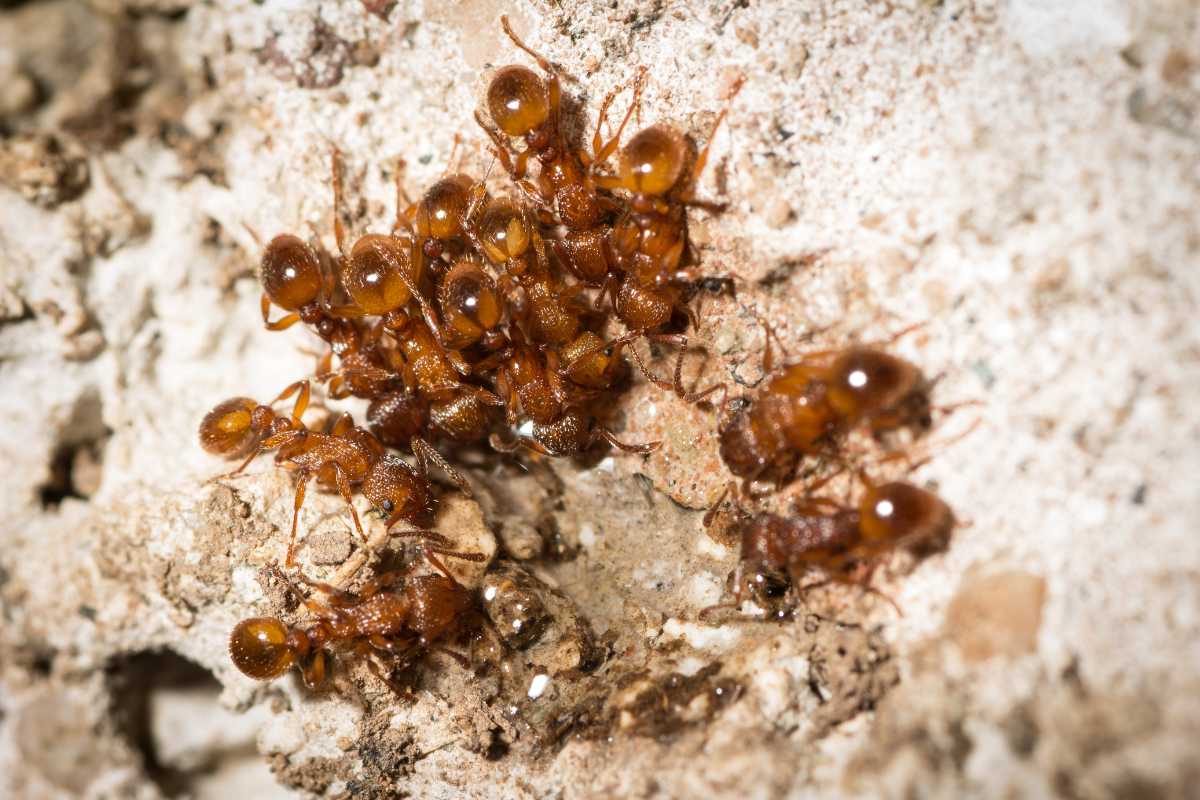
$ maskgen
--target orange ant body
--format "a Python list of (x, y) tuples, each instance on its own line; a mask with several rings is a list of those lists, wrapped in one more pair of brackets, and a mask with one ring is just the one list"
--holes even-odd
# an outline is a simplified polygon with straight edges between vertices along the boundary
[[(361, 656), (372, 654), (407, 660), (434, 649), (450, 654), (462, 664), (465, 658), (440, 646), (443, 641), (469, 630), (478, 614), (473, 596), (436, 560), (431, 560), (442, 573), (408, 576), (406, 572), (386, 572), (372, 579), (357, 594), (343, 591), (300, 575), (300, 579), (324, 594), (328, 600), (321, 603), (303, 595), (277, 568), (274, 574), (318, 617), (307, 625), (289, 626), (278, 618), (256, 617), (240, 621), (229, 637), (229, 653), (235, 665), (244, 675), (262, 681), (280, 677), (293, 665), (299, 669), (306, 685), (314, 690), (327, 679), (329, 653), (334, 646), (348, 647)], [(367, 663), (385, 683), (391, 685), (374, 660)]]
[[(592, 154), (569, 147), (561, 128), (561, 87), (558, 73), (549, 61), (526, 45), (513, 31), (505, 15), (500, 18), (504, 32), (518, 48), (530, 55), (547, 76), (543, 78), (524, 66), (510, 65), (497, 70), (487, 89), (487, 104), (493, 126), (476, 111), (476, 121), (494, 142), (496, 156), (530, 203), (552, 214), (567, 231), (553, 243), (557, 255), (570, 272), (590, 286), (600, 286), (611, 270), (613, 261), (608, 239), (607, 215), (621, 210), (621, 205), (610, 197), (600, 195), (592, 173), (594, 166), (603, 163), (615, 150), (637, 103), (645, 70), (640, 71), (634, 85), (635, 97), (613, 137), (605, 142), (600, 133), (609, 108), (618, 91), (609, 92), (602, 104), (592, 142)], [(525, 178), (528, 162), (534, 156), (540, 164), (536, 187)], [(507, 137), (524, 139), (526, 148), (514, 155)]]
[[(877, 486), (862, 478), (868, 487), (856, 507), (847, 507), (828, 500), (809, 500), (794, 517), (771, 514), (743, 515), (735, 528), (742, 544), (738, 566), (729, 578), (736, 608), (747, 595), (763, 608), (788, 583), (797, 595), (827, 583), (852, 583), (874, 592), (869, 581), (881, 557), (899, 548), (944, 543), (956, 522), (948, 506), (934, 494), (905, 482), (892, 482)], [(820, 582), (800, 587), (800, 582), (811, 570), (824, 574)], [(719, 502), (706, 517), (706, 524), (710, 523)], [(703, 610), (702, 615), (723, 606)]]
[(298, 473), (291, 533), (285, 564), (292, 568), (299, 514), (303, 505), (308, 481), (315, 477), (320, 485), (335, 488), (349, 507), (360, 539), (366, 540), (357, 511), (352, 506), (352, 487), (359, 486), (373, 507), (388, 515), (388, 529), (402, 519), (422, 529), (432, 521), (434, 499), (427, 476), (427, 461), (433, 461), (449, 474), (463, 491), (470, 495), (468, 483), (425, 442), (417, 437), (411, 443), (418, 462), (417, 470), (387, 452), (383, 444), (369, 431), (355, 426), (350, 415), (342, 415), (327, 433), (309, 430), (300, 419), (311, 397), (308, 381), (300, 381), (288, 387), (272, 402), (279, 402), (299, 392), (290, 416), (277, 414), (269, 405), (261, 405), (248, 398), (234, 398), (218, 404), (201, 422), (199, 434), (202, 445), (211, 453), (231, 457), (250, 450), (245, 460), (230, 476), (239, 474), (263, 451), (276, 450), (275, 462)]
[(717, 385), (696, 393), (685, 392), (681, 381), (682, 358), (688, 342), (685, 336), (656, 333), (669, 323), (677, 311), (685, 313), (694, 328), (696, 324), (695, 313), (685, 304), (685, 291), (697, 283), (698, 276), (691, 270), (679, 269), (688, 246), (686, 210), (688, 206), (717, 207), (695, 198), (695, 188), (705, 167), (715, 135), (742, 84), (740, 80), (730, 94), (727, 105), (719, 114), (704, 148), (693, 158), (690, 142), (674, 128), (660, 123), (638, 132), (620, 149), (617, 175), (598, 176), (595, 181), (601, 188), (626, 190), (629, 194), (629, 211), (614, 224), (609, 238), (617, 267), (606, 281), (600, 293), (612, 292), (615, 313), (631, 333), (624, 341), (642, 337), (671, 343), (681, 348), (672, 383), (652, 377), (638, 357), (639, 367), (656, 386), (673, 391), (688, 402), (697, 402), (721, 387)]
[[(745, 481), (766, 480), (781, 484), (791, 476), (800, 457), (807, 455), (829, 455), (836, 438), (860, 423), (867, 423), (875, 435), (901, 427), (910, 427), (921, 433), (931, 426), (930, 384), (914, 364), (872, 347), (858, 346), (839, 352), (816, 352), (777, 371), (753, 397), (734, 400), (740, 407), (728, 414), (728, 400), (724, 405), (718, 431), (721, 458), (732, 473)], [(769, 351), (765, 366), (771, 373)]]

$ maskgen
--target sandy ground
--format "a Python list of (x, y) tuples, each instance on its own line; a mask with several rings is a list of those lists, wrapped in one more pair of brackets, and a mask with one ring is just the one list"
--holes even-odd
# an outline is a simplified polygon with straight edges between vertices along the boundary
[[(14, 797), (763, 797), (1189, 797), (1200, 775), (1200, 541), (1196, 540), (1200, 365), (1200, 9), (1193, 2), (667, 2), (200, 4), (177, 0), (58, 1), (0, 9), (0, 450), (7, 465), (0, 492), (0, 795)], [(812, 592), (790, 621), (698, 620), (698, 610), (718, 601), (737, 552), (706, 533), (700, 519), (728, 480), (716, 455), (715, 414), (638, 383), (620, 402), (622, 436), (666, 442), (656, 455), (526, 464), (464, 454), (483, 507), (451, 497), (442, 525), (474, 546), (504, 545), (479, 593), (525, 592), (545, 608), (540, 637), (511, 648), (484, 678), (435, 657), (415, 672), (412, 698), (398, 698), (358, 663), (341, 664), (331, 690), (311, 694), (293, 677), (258, 685), (231, 667), (224, 642), (235, 620), (284, 608), (282, 592), (259, 571), (285, 549), (293, 488), (264, 458), (236, 481), (208, 481), (227, 467), (198, 448), (194, 430), (207, 408), (234, 393), (266, 398), (313, 369), (316, 338), (261, 329), (255, 235), (314, 231), (332, 247), (329, 148), (344, 150), (355, 232), (390, 228), (397, 160), (414, 195), (442, 173), (458, 132), (464, 169), (480, 176), (491, 166), (472, 118), (494, 66), (528, 61), (500, 35), (500, 12), (564, 70), (570, 124), (590, 132), (600, 99), (647, 64), (650, 78), (638, 125), (666, 119), (703, 140), (738, 75), (747, 81), (716, 141), (703, 192), (730, 204), (722, 216), (694, 215), (692, 232), (705, 272), (735, 278), (737, 297), (705, 297), (688, 381), (753, 387), (762, 377), (763, 317), (791, 352), (879, 339), (921, 322), (895, 349), (939, 379), (935, 401), (960, 409), (940, 416), (915, 479), (945, 497), (962, 521), (945, 553), (891, 562), (879, 584), (903, 610), (846, 588)], [(303, 511), (301, 561), (317, 577), (344, 575), (353, 545), (341, 500), (317, 493)], [(501, 623), (512, 610), (492, 602), (487, 613)]]

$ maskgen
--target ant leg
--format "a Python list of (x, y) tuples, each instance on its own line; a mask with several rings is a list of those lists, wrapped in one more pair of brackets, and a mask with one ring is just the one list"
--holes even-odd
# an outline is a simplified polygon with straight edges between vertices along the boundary
[(701, 609), (697, 614), (697, 619), (701, 621), (708, 621), (713, 613), (722, 610), (738, 610), (742, 605), (738, 602), (722, 603), (709, 606)]
[(687, 189), (684, 194), (684, 202), (695, 205), (692, 194), (707, 162), (711, 146), (718, 130), (725, 118), (733, 101), (745, 83), (745, 76), (739, 76), (726, 100), (726, 104), (714, 123), (712, 130), (704, 147), (698, 154), (687, 183)]
[(390, 570), (379, 574), (367, 581), (357, 593), (359, 599), (365, 599), (378, 593), (382, 590), (391, 586), (403, 579), (408, 572), (404, 570)]
[(459, 653), (441, 645), (428, 644), (426, 647), (429, 651), (443, 654), (451, 657), (465, 670), (470, 670), (471, 665), (469, 659), (465, 656)]
[(334, 218), (334, 231), (339, 253), (344, 260), (346, 256), (346, 233), (341, 219), (344, 206), (343, 190), (344, 168), (340, 151), (335, 144), (332, 148), (332, 159), (331, 180), (334, 196), (333, 212)]
[(689, 404), (697, 403), (709, 395), (724, 387), (725, 383), (719, 383), (697, 392), (687, 392), (682, 383), (682, 375), (683, 361), (688, 345), (688, 339), (685, 335), (673, 334), (646, 334), (647, 340), (673, 344), (679, 348), (680, 352), (677, 358), (672, 383), (662, 381), (655, 384), (661, 388), (672, 390), (680, 398)]
[(295, 402), (291, 416), (293, 422), (299, 424), (301, 417), (309, 404), (311, 393), (310, 385), (308, 380), (302, 380), (294, 383), (285, 388), (269, 405), (273, 405), (287, 399), (299, 389), (299, 395)]
[(462, 474), (449, 464), (435, 448), (422, 438), (414, 435), (410, 443), (412, 451), (417, 460), (418, 466), (423, 476), (427, 474), (430, 461), (437, 466), (450, 477), (455, 484), (468, 498), (473, 496), (470, 484)]
[[(350, 482), (346, 473), (338, 462), (334, 462), (333, 467), (336, 483), (339, 492), (349, 507), (356, 530), (365, 545), (368, 541), (362, 528), (359, 516), (353, 504)], [(348, 418), (343, 416), (338, 425)]]
[(592, 158), (584, 162), (590, 168), (607, 160), (616, 149), (623, 131), (640, 102), (641, 94), (644, 86), (647, 68), (643, 66), (638, 68), (638, 72), (634, 80), (634, 93), (628, 109), (616, 132), (607, 143), (601, 141), (601, 129), (609, 106), (620, 89), (614, 90), (605, 98), (598, 115), (596, 129), (592, 144), (593, 154)]
[(330, 349), (319, 359), (314, 376), (319, 380), (330, 374), (332, 370), (333, 351)]
[(353, 419), (351, 415), (347, 413), (342, 413), (339, 417), (330, 431), (329, 435), (335, 437), (343, 437), (347, 432), (353, 428)]
[(526, 436), (518, 436), (514, 442), (510, 443), (504, 442), (497, 433), (492, 433), (488, 438), (489, 445), (494, 451), (505, 454), (515, 453), (522, 447), (544, 456), (553, 456), (553, 454), (537, 441)]
[(294, 556), (299, 512), (303, 505), (306, 493), (307, 482), (311, 477), (311, 472), (303, 469), (297, 473), (298, 482), (294, 501), (293, 520), (285, 564), (289, 569), (295, 566)]
[(703, 519), (703, 524), (705, 528), (710, 527), (715, 518), (718, 511), (728, 495), (732, 492), (733, 496), (732, 503), (735, 508), (739, 507), (738, 498), (738, 493), (736, 484), (732, 481), (727, 483), (721, 494), (714, 503), (708, 510)]
[(415, 537), (424, 539), (445, 546), (451, 545), (451, 541), (446, 537), (436, 531), (420, 528), (413, 528), (400, 531), (393, 531), (389, 530), (389, 536), (402, 537)]
[(398, 231), (402, 230), (405, 226), (404, 211), (411, 206), (412, 202), (404, 188), (404, 179), (407, 162), (401, 157), (397, 162), (395, 176), (396, 206), (396, 215), (391, 234), (394, 237)]
[(332, 602), (328, 605), (323, 604), (304, 594), (289, 575), (282, 570), (276, 562), (268, 566), (268, 572), (283, 584), (285, 588), (296, 600), (318, 616), (327, 617), (331, 616), (331, 605), (350, 605), (354, 595), (327, 584), (313, 580), (297, 570), (295, 578), (328, 596)]
[(487, 556), (482, 553), (470, 551), (457, 551), (425, 544), (422, 549), (422, 553), (428, 559), (431, 553), (459, 559), (465, 561), (476, 563), (481, 563), (487, 560)]
[(623, 451), (633, 453), (648, 454), (658, 449), (662, 443), (661, 441), (656, 441), (640, 444), (627, 444), (617, 439), (613, 433), (603, 426), (598, 426), (592, 436), (594, 442), (596, 437), (602, 438), (611, 445)]
[(260, 302), (263, 321), (267, 329), (272, 331), (285, 330), (300, 321), (300, 316), (296, 313), (289, 314), (273, 322), (269, 319), (271, 300), (265, 292), (261, 296)]

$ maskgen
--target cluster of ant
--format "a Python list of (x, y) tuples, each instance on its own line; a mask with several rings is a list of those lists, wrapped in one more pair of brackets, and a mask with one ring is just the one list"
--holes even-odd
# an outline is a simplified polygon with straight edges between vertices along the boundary
[[(634, 79), (630, 107), (609, 140), (600, 135), (616, 91), (602, 101), (590, 153), (568, 141), (560, 119), (560, 81), (551, 64), (524, 44), (501, 17), (504, 31), (545, 73), (514, 65), (498, 69), (487, 88), (487, 115), (475, 115), (515, 188), (512, 198), (491, 197), (484, 182), (459, 174), (440, 179), (415, 203), (407, 202), (397, 180), (397, 219), (390, 234), (369, 234), (349, 243), (342, 219), (342, 167), (338, 152), (333, 157), (336, 257), (294, 235), (279, 235), (266, 246), (261, 265), (263, 321), (271, 331), (303, 323), (330, 346), (315, 375), (333, 399), (352, 396), (369, 400), (366, 429), (344, 414), (326, 431), (310, 430), (301, 419), (312, 393), (308, 379), (290, 385), (269, 405), (238, 397), (217, 405), (200, 424), (200, 442), (210, 453), (246, 457), (238, 473), (263, 451), (275, 451), (275, 463), (295, 472), (297, 484), (286, 568), (295, 568), (296, 527), (310, 479), (344, 497), (360, 538), (367, 540), (351, 499), (356, 488), (388, 522), (412, 527), (391, 533), (420, 538), (425, 559), (437, 572), (417, 575), (412, 569), (383, 573), (354, 594), (298, 576), (325, 598), (305, 595), (283, 570), (274, 570), (317, 618), (306, 626), (289, 626), (274, 618), (245, 619), (232, 633), (229, 650), (237, 667), (252, 678), (271, 679), (298, 665), (309, 686), (325, 679), (327, 651), (335, 644), (394, 659), (410, 660), (480, 626), (477, 599), (446, 568), (440, 557), (482, 561), (482, 554), (452, 550), (447, 539), (432, 529), (436, 493), (426, 471), (436, 463), (469, 495), (469, 483), (435, 450), (435, 443), (482, 443), (504, 453), (523, 447), (546, 456), (575, 456), (602, 440), (623, 451), (647, 454), (660, 443), (627, 444), (616, 439), (604, 419), (627, 382), (626, 347), (649, 382), (695, 404), (723, 385), (689, 394), (679, 380), (687, 327), (695, 318), (686, 302), (700, 283), (687, 235), (687, 207), (704, 204), (694, 195), (713, 137), (698, 153), (678, 131), (660, 123), (620, 142), (643, 89), (644, 70)], [(915, 367), (877, 348), (857, 347), (838, 353), (815, 353), (774, 372), (754, 397), (724, 398), (718, 428), (721, 458), (735, 476), (749, 482), (790, 480), (801, 457), (835, 455), (846, 433), (864, 421), (875, 431), (929, 424), (928, 383)], [(954, 518), (937, 497), (908, 483), (868, 483), (856, 508), (813, 497), (789, 516), (738, 513), (741, 560), (730, 581), (734, 600), (765, 601), (782, 582), (796, 588), (809, 571), (867, 586), (872, 565), (897, 545), (946, 534)], [(680, 347), (673, 381), (654, 377), (632, 345), (640, 337)], [(289, 416), (271, 407), (296, 395)], [(610, 316), (625, 330), (606, 340)], [(415, 468), (388, 448), (412, 452)], [(270, 321), (272, 304), (287, 314)]]

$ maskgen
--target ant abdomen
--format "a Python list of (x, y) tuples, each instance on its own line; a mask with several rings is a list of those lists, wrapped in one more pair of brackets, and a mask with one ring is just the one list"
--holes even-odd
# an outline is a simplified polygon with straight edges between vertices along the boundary
[(281, 676), (296, 662), (295, 642), (290, 641), (288, 628), (278, 619), (257, 617), (240, 621), (231, 632), (228, 646), (231, 658), (237, 668), (248, 677), (260, 680), (268, 680)]
[(273, 418), (269, 409), (259, 413), (259, 404), (251, 398), (235, 397), (222, 402), (206, 414), (199, 427), (199, 438), (202, 446), (208, 453), (232, 458), (246, 453), (256, 442), (260, 434), (266, 430)]
[(468, 207), (471, 190), (476, 182), (467, 175), (453, 175), (440, 180), (427, 190), (417, 205), (414, 222), (415, 231), (421, 237), (443, 241), (458, 237), (462, 232), (463, 219)]
[(368, 315), (382, 315), (404, 307), (411, 298), (410, 286), (419, 285), (420, 260), (413, 259), (409, 249), (403, 241), (387, 235), (371, 234), (359, 238), (354, 244), (340, 271), (341, 284), (357, 307)]
[(547, 120), (550, 110), (546, 95), (546, 89), (540, 77), (530, 69), (519, 65), (510, 65), (497, 70), (490, 81), (487, 92), (487, 106), (493, 121), (508, 136), (521, 137), (539, 127)]
[(945, 540), (956, 522), (948, 505), (935, 494), (908, 483), (892, 482), (868, 489), (859, 505), (861, 538), (868, 544), (933, 543)]
[(919, 392), (923, 396), (923, 379), (919, 370), (909, 362), (874, 348), (854, 347), (838, 355), (829, 367), (827, 383), (828, 404), (842, 417), (849, 420), (872, 416), (901, 407), (909, 396)]
[(499, 325), (504, 310), (494, 282), (477, 262), (462, 260), (455, 264), (443, 278), (438, 288), (438, 301), (442, 312), (446, 345), (454, 349), (464, 349), (479, 342)]
[[(514, 271), (508, 262), (522, 257), (530, 247), (532, 236), (525, 217), (513, 203), (507, 200), (497, 200), (489, 204), (478, 223), (478, 230), (481, 246), (487, 256), (493, 263), (508, 268), (510, 272)], [(523, 272), (525, 265), (521, 264), (516, 271)]]
[(288, 311), (295, 311), (317, 300), (323, 289), (323, 281), (319, 258), (310, 246), (294, 235), (284, 234), (275, 237), (267, 246), (263, 255), (260, 272), (260, 278), (265, 292), (274, 304)]
[(623, 184), (637, 194), (651, 196), (662, 196), (675, 186), (683, 172), (689, 156), (689, 147), (687, 141), (680, 133), (670, 126), (659, 124), (642, 130), (633, 136), (621, 150), (619, 158), (619, 169)]

